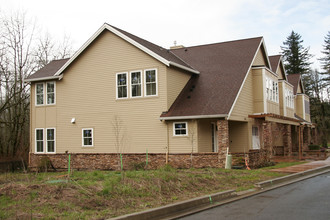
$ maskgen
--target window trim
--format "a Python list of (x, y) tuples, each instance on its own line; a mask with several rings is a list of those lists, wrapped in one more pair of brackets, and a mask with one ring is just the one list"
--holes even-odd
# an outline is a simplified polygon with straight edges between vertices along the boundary
[[(46, 90), (45, 88), (46, 100), (46, 105), (55, 105), (56, 103), (56, 82), (54, 81), (48, 81), (50, 82), (45, 82), (45, 86)], [(48, 94), (47, 90), (48, 86), (48, 83), (54, 83), (54, 103), (48, 104)]]
[[(35, 86), (35, 106), (41, 106), (45, 105), (44, 98), (45, 96), (44, 83), (36, 83)], [(38, 100), (37, 97), (38, 93), (37, 92), (37, 87), (38, 85), (42, 85), (43, 91), (42, 95), (43, 99), (42, 97), (43, 102), (42, 104), (38, 104), (37, 101)]]
[[(82, 147), (94, 147), (94, 133), (93, 128), (82, 128)], [(92, 137), (91, 135), (92, 141), (92, 145), (84, 145), (84, 130), (91, 130), (92, 132)]]
[[(188, 136), (188, 122), (177, 122), (173, 122), (173, 136), (178, 137), (184, 137)], [(174, 132), (177, 131), (175, 129), (175, 125), (178, 124), (183, 124), (184, 123), (186, 126), (185, 130), (186, 128), (186, 134), (182, 134), (178, 135)]]
[[(44, 137), (44, 128), (35, 128), (35, 154), (43, 154), (45, 151), (44, 140), (45, 142)], [(38, 152), (37, 149), (37, 130), (41, 130), (43, 131), (42, 134), (43, 151)]]
[[(118, 72), (120, 73), (116, 73), (116, 98), (117, 100), (124, 99), (128, 99), (129, 97), (130, 92), (128, 82), (129, 84), (128, 72)], [(128, 96), (124, 97), (119, 98), (118, 95), (118, 75), (120, 75), (121, 74), (125, 74), (126, 76), (126, 83), (127, 91), (127, 95)]]
[[(46, 153), (51, 154), (55, 154), (56, 152), (56, 128), (52, 127), (53, 128), (46, 128), (46, 136), (45, 134), (46, 138), (45, 137), (46, 141), (45, 139), (46, 142), (46, 147), (45, 149)], [(48, 142), (47, 131), (50, 130), (52, 130), (50, 129), (54, 130), (54, 152), (48, 152)]]
[[(144, 88), (143, 83), (143, 71), (141, 70), (136, 70), (134, 71), (130, 71), (129, 78), (130, 95), (130, 98), (139, 98), (143, 97)], [(138, 72), (140, 73), (141, 80), (140, 84), (141, 88), (141, 95), (139, 96), (133, 96), (132, 92), (133, 92), (132, 86), (135, 85), (139, 85), (137, 84), (132, 84), (131, 80), (132, 78), (132, 73), (135, 73)]]
[[(150, 69), (145, 69), (144, 72), (144, 96), (147, 97), (153, 97), (158, 96), (158, 73), (157, 68), (152, 68)], [(147, 95), (147, 84), (146, 79), (147, 79), (146, 75), (147, 71), (150, 71), (153, 70), (155, 71), (155, 76), (156, 90), (156, 94), (154, 95)]]

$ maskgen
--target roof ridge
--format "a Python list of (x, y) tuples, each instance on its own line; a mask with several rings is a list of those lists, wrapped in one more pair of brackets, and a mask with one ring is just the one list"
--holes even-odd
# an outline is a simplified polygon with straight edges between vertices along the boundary
[(235, 42), (249, 40), (258, 39), (258, 38), (262, 39), (264, 37), (262, 36), (258, 37), (255, 37), (242, 39), (232, 40), (220, 42), (215, 43), (203, 44), (192, 46), (182, 48), (172, 49), (175, 50), (180, 50), (190, 48), (201, 47), (206, 46), (210, 46), (218, 44), (230, 43)]

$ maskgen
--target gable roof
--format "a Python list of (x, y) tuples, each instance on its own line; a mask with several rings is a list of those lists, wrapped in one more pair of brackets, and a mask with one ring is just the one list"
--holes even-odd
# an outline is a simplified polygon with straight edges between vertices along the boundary
[(301, 79), (301, 75), (299, 74), (288, 74), (287, 76), (288, 82), (294, 86), (294, 94), (295, 96), (297, 94), (299, 83), (304, 94), (304, 90)]
[(263, 42), (263, 37), (213, 44), (178, 49), (170, 50), (175, 54), (188, 63), (195, 69), (200, 71), (201, 75), (193, 75), (185, 87), (175, 101), (169, 110), (161, 115), (161, 119), (185, 118), (192, 117), (196, 118), (200, 117), (213, 116), (217, 117), (224, 116), (228, 116), (234, 103), (238, 96), (240, 90), (256, 55)]
[[(95, 40), (103, 31), (109, 31), (148, 54), (154, 58), (161, 62), (167, 66), (174, 66), (187, 71), (197, 74), (199, 74), (199, 71), (193, 68), (178, 57), (169, 50), (166, 49), (152, 43), (136, 36), (106, 23), (105, 22), (98, 30), (78, 51), (54, 73), (51, 70), (48, 74), (44, 71), (40, 72), (38, 71), (30, 77), (29, 77), (24, 80), (28, 82), (31, 81), (44, 80), (47, 74), (49, 78), (51, 72), (53, 77), (61, 75), (66, 68)], [(52, 65), (46, 68), (51, 68), (54, 66)], [(34, 75), (39, 72), (37, 76)], [(33, 78), (35, 80), (30, 80)]]
[(287, 78), (285, 72), (284, 66), (282, 60), (282, 55), (272, 55), (274, 56), (269, 56), (269, 60), (271, 65), (271, 70), (276, 73), (276, 70), (277, 72), (278, 68), (281, 68), (282, 69), (282, 73), (284, 77), (285, 80), (287, 80)]
[(26, 81), (34, 81), (45, 80), (56, 79), (60, 78), (58, 76), (54, 76), (57, 71), (70, 59), (68, 58), (66, 59), (54, 60), (49, 63), (45, 66), (37, 71), (35, 73), (24, 79)]

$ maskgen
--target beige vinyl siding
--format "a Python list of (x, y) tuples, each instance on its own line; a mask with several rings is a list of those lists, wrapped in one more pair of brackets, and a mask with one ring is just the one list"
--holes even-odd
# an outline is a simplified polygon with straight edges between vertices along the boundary
[(304, 108), (303, 104), (304, 100), (304, 95), (300, 94), (296, 95), (296, 114), (300, 117), (304, 119), (304, 111), (303, 106)]
[(212, 152), (212, 121), (216, 126), (216, 121), (208, 120), (199, 120), (198, 123), (198, 152)]
[(262, 47), (260, 47), (254, 60), (252, 65), (255, 66), (267, 66), (267, 62), (265, 57), (262, 51)]
[(179, 69), (171, 68), (167, 68), (167, 109), (169, 109), (175, 100), (182, 90), (189, 80), (192, 74), (184, 72), (177, 70)]
[(253, 69), (252, 72), (253, 90), (253, 100), (254, 108), (253, 112), (255, 113), (259, 113), (264, 112), (264, 96), (267, 94), (264, 94), (263, 89), (263, 76), (262, 74), (263, 70), (261, 69)]
[(298, 84), (297, 90), (297, 94), (299, 94), (303, 93), (303, 92), (300, 82)]
[[(198, 150), (198, 124), (196, 120), (179, 120), (181, 121), (169, 122), (167, 123), (168, 127), (169, 148), (169, 153), (191, 153), (192, 151), (197, 154)], [(175, 123), (176, 122), (187, 122), (188, 128), (188, 135), (186, 136), (174, 136), (173, 131), (173, 123)]]
[[(120, 38), (108, 31), (104, 31), (70, 66), (65, 72), (62, 80), (56, 82), (56, 105), (52, 107), (32, 107), (32, 134), (37, 126), (49, 126), (56, 121), (56, 134), (56, 153), (62, 153), (68, 150), (69, 152), (92, 153), (141, 152), (145, 152), (148, 148), (148, 152), (161, 153), (166, 151), (167, 140), (166, 135), (167, 129), (166, 124), (158, 120), (161, 112), (166, 111), (168, 106), (166, 94), (167, 89), (166, 66)], [(116, 100), (116, 73), (150, 69), (157, 68), (158, 96), (154, 97), (130, 98), (123, 100)], [(82, 147), (82, 128), (93, 128), (94, 136), (94, 147)], [(113, 123), (116, 115), (120, 122), (120, 136), (125, 140), (119, 143), (120, 147), (116, 147), (114, 131), (116, 129)], [(76, 117), (76, 123), (71, 125), (70, 120)], [(55, 114), (54, 118), (50, 119), (45, 115)], [(32, 141), (33, 149), (34, 151), (34, 141)], [(32, 85), (32, 93), (35, 90)], [(53, 107), (57, 110), (49, 110)], [(34, 95), (31, 100), (34, 102)]]
[(281, 61), (279, 67), (279, 69), (278, 67), (276, 72), (278, 75), (278, 79), (285, 80), (285, 74), (283, 68), (281, 66)]
[(230, 117), (231, 119), (244, 120), (249, 114), (253, 114), (254, 109), (253, 100), (253, 80), (252, 71), (249, 71), (249, 72), (246, 79), (240, 94), (237, 100)]
[(230, 152), (248, 152), (249, 149), (251, 144), (250, 143), (249, 133), (249, 129), (248, 125), (251, 123), (245, 122), (229, 121), (229, 140)]

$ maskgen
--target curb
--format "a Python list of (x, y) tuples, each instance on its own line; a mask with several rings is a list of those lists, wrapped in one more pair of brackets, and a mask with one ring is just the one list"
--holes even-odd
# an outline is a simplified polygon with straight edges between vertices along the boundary
[(164, 206), (143, 211), (125, 215), (110, 219), (116, 220), (127, 219), (131, 220), (154, 219), (174, 219), (182, 217), (216, 207), (221, 205), (239, 200), (258, 194), (277, 188), (287, 185), (322, 174), (330, 171), (330, 165), (324, 166), (296, 173), (266, 181), (260, 182), (255, 184), (255, 189), (245, 191), (241, 192), (235, 192), (235, 190), (230, 190), (206, 196), (199, 197), (192, 199)]
[(116, 220), (123, 219), (128, 219), (132, 220), (139, 219), (139, 220), (144, 219), (155, 219), (170, 218), (174, 213), (177, 215), (191, 211), (197, 208), (202, 207), (206, 205), (212, 204), (216, 202), (231, 198), (236, 196), (235, 190), (230, 190), (221, 192), (206, 196), (199, 197), (192, 199), (176, 203), (160, 207), (151, 209), (144, 211), (125, 215), (117, 217), (112, 219)]
[(263, 188), (279, 184), (284, 182), (288, 182), (288, 181), (297, 179), (303, 177), (313, 174), (317, 173), (330, 169), (330, 165), (324, 165), (326, 166), (319, 167), (312, 169), (300, 172), (277, 178), (270, 180), (268, 180), (261, 182), (255, 184), (255, 187), (259, 189), (263, 189)]

